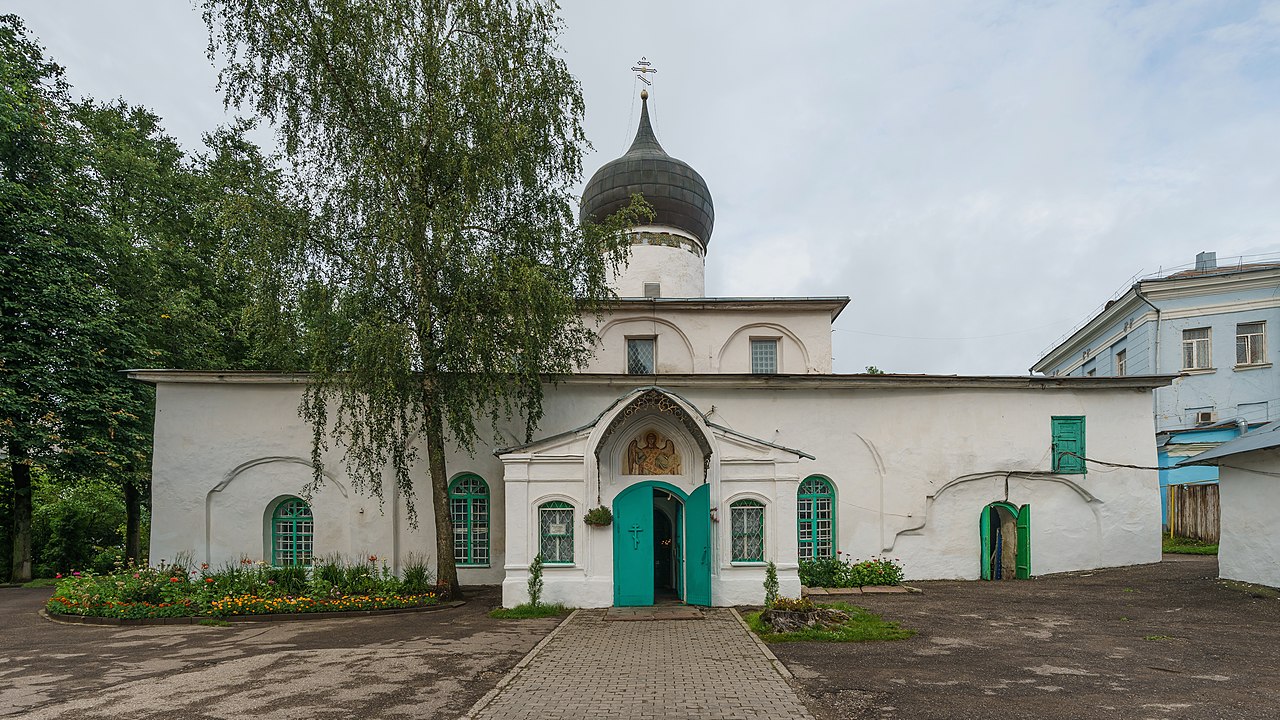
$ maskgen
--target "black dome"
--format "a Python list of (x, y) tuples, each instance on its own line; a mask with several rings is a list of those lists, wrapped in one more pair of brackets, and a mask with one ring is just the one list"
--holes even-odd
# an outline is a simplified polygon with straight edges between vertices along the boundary
[(642, 112), (636, 137), (628, 151), (620, 157), (604, 165), (592, 176), (583, 193), (581, 209), (582, 218), (600, 221), (626, 206), (632, 194), (639, 192), (654, 210), (653, 224), (668, 225), (690, 233), (706, 246), (712, 233), (714, 218), (712, 197), (705, 181), (689, 164), (668, 155), (657, 141), (652, 128), (647, 108), (647, 97), (642, 94)]

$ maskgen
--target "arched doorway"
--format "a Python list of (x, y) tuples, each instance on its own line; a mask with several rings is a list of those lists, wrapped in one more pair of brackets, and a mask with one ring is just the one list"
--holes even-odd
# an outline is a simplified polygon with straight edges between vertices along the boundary
[(711, 568), (710, 543), (709, 485), (703, 484), (687, 495), (675, 485), (661, 481), (644, 481), (628, 486), (613, 501), (614, 528), (614, 604), (618, 606), (653, 606), (659, 590), (667, 589), (670, 597), (695, 605), (709, 605)]
[(1024, 505), (1019, 508), (1007, 502), (994, 502), (983, 508), (980, 518), (981, 550), (981, 579), (988, 580), (1029, 579), (1031, 572), (1030, 517), (1030, 505)]

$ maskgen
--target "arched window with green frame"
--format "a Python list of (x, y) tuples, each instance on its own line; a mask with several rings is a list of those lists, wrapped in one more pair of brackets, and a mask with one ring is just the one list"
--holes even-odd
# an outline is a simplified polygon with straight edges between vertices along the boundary
[(825, 477), (814, 475), (806, 478), (800, 483), (797, 493), (797, 511), (798, 557), (802, 560), (832, 557), (834, 553), (835, 503), (834, 489), (830, 481)]
[(490, 563), (490, 497), (488, 485), (480, 476), (473, 474), (463, 474), (454, 479), (450, 485), (449, 492), (450, 507), (454, 536), (455, 562), (458, 566), (487, 567)]
[(304, 500), (294, 497), (281, 500), (272, 512), (271, 531), (272, 565), (279, 567), (295, 565), (311, 566), (313, 557), (314, 518), (310, 507)]

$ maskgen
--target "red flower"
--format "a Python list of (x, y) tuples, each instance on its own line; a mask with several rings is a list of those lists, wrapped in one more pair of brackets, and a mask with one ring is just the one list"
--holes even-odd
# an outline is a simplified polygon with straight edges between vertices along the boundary
[(211, 583), (214, 582), (214, 578), (205, 578), (205, 582), (207, 583)]
[(181, 580), (180, 578), (176, 577), (171, 577), (169, 582), (180, 582)]

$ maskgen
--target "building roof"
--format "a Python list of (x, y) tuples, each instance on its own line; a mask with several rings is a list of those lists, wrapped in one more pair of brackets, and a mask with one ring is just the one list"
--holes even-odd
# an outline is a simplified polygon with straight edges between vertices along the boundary
[[(585, 373), (565, 376), (547, 377), (546, 381), (566, 385), (613, 385), (634, 388), (640, 383), (660, 381), (664, 388), (683, 387), (761, 389), (1016, 389), (1048, 391), (1057, 390), (1129, 390), (1144, 391), (1169, 385), (1177, 375), (1091, 376), (971, 376), (916, 374), (821, 374), (769, 375), (710, 373), (642, 376), (610, 373)], [(169, 369), (137, 369), (124, 371), (131, 379), (152, 383), (261, 384), (291, 384), (308, 382), (309, 376), (304, 373), (284, 373), (253, 371), (192, 371)]]
[[(1227, 290), (1251, 286), (1270, 286), (1275, 284), (1280, 273), (1280, 262), (1245, 262), (1243, 255), (1234, 262), (1226, 262), (1210, 268), (1198, 268), (1194, 266), (1182, 266), (1139, 277), (1118, 291), (1083, 322), (1044, 351), (1031, 368), (1032, 372), (1044, 372), (1080, 352), (1082, 348), (1097, 340), (1096, 334), (1112, 327), (1140, 307), (1171, 298), (1203, 296)], [(1266, 259), (1268, 256), (1254, 256)]]
[(623, 297), (604, 302), (606, 306), (623, 307), (648, 304), (670, 309), (732, 311), (749, 311), (765, 309), (776, 310), (811, 310), (824, 309), (830, 312), (831, 319), (835, 320), (850, 302), (850, 298), (846, 296), (814, 296), (810, 297), (703, 297), (693, 298), (671, 297)]
[(1215, 465), (1223, 458), (1253, 451), (1271, 449), (1280, 447), (1280, 421), (1276, 421), (1267, 424), (1200, 454), (1183, 461), (1180, 465)]
[(599, 222), (628, 205), (632, 194), (640, 193), (655, 212), (652, 224), (673, 227), (691, 234), (706, 248), (714, 226), (714, 208), (709, 188), (701, 175), (688, 164), (667, 154), (654, 135), (647, 108), (647, 93), (643, 93), (641, 117), (635, 139), (626, 153), (601, 167), (589, 180), (582, 196), (581, 219)]

